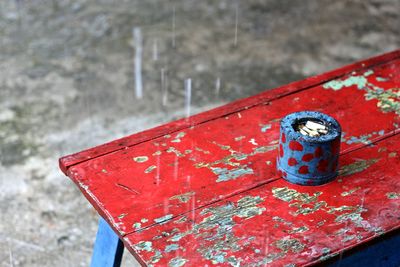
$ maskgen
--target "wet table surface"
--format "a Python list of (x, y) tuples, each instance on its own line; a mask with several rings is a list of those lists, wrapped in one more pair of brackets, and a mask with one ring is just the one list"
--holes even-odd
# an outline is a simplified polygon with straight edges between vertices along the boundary
[[(72, 179), (98, 212), (112, 227), (139, 262), (146, 265), (193, 266), (213, 265), (252, 266), (294, 266), (318, 263), (400, 227), (400, 135), (400, 50), (297, 82), (196, 115), (114, 141), (61, 159), (60, 168)], [(321, 186), (300, 186), (291, 184), (277, 176), (275, 163), (279, 133), (279, 120), (287, 114), (302, 110), (314, 110), (329, 114), (340, 122), (343, 130), (340, 163), (340, 176), (334, 181)]]

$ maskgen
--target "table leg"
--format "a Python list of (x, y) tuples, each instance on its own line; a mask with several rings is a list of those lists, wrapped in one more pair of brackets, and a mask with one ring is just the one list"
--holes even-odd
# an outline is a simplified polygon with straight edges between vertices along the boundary
[(121, 261), (124, 247), (122, 242), (109, 225), (103, 218), (100, 218), (96, 240), (94, 245), (94, 249), (91, 261), (91, 267), (118, 267), (121, 265)]

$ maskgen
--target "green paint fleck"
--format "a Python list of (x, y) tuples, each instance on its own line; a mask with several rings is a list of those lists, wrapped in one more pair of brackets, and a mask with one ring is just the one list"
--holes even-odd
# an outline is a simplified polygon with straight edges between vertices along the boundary
[(372, 165), (376, 163), (380, 159), (371, 159), (367, 160), (359, 160), (351, 164), (343, 166), (340, 168), (339, 173), (340, 176), (347, 176), (364, 171)]
[(380, 77), (376, 77), (376, 80), (380, 82), (385, 82), (389, 80), (386, 78)]
[(168, 239), (170, 241), (175, 242), (179, 241), (182, 237), (186, 236), (185, 234), (179, 233), (175, 235)]
[(390, 199), (400, 199), (400, 193), (392, 192), (390, 192), (386, 194), (387, 198)]
[(158, 150), (159, 151), (157, 151), (152, 154), (153, 156), (157, 156), (162, 154), (162, 152)]
[(357, 86), (358, 89), (363, 89), (366, 87), (367, 83), (367, 79), (363, 76), (351, 76), (343, 80), (333, 80), (328, 82), (323, 85), (323, 88), (335, 90), (335, 91), (340, 90), (344, 87)]
[(373, 74), (374, 73), (373, 70), (369, 70), (367, 71), (362, 75), (365, 77), (367, 77)]
[(139, 157), (134, 157), (133, 159), (135, 162), (142, 163), (147, 161), (148, 159), (148, 157), (146, 156), (137, 156)]
[(240, 137), (235, 137), (234, 139), (235, 141), (239, 141), (245, 138), (245, 136), (238, 136)]
[(260, 125), (261, 127), (261, 132), (265, 133), (267, 130), (271, 129), (272, 125), (270, 124), (266, 124), (264, 125)]
[(176, 195), (172, 197), (168, 198), (171, 200), (178, 200), (183, 203), (187, 203), (190, 199), (195, 193), (196, 192), (188, 192), (183, 194), (177, 195)]
[(168, 264), (169, 267), (180, 267), (184, 265), (188, 260), (181, 257), (178, 257), (171, 259)]
[(350, 190), (346, 192), (342, 192), (341, 195), (342, 196), (348, 196), (352, 194), (358, 190), (362, 188), (361, 187), (357, 187), (355, 188)]
[(171, 245), (167, 245), (165, 249), (165, 252), (169, 252), (174, 251), (179, 249), (179, 245), (175, 244), (169, 244)]
[(133, 227), (136, 231), (137, 230), (141, 228), (141, 223), (137, 222), (133, 224)]
[(185, 136), (186, 134), (185, 132), (181, 132), (179, 133), (175, 136), (175, 140), (174, 138), (171, 142), (177, 143), (181, 142), (181, 138)]
[(151, 252), (152, 250), (152, 242), (150, 241), (142, 241), (140, 242), (134, 246), (137, 250), (142, 251), (146, 251)]
[(149, 173), (153, 171), (155, 168), (156, 170), (156, 166), (154, 165), (149, 166), (144, 172), (147, 173)]
[(280, 239), (282, 240), (277, 240), (274, 244), (277, 248), (281, 249), (283, 253), (287, 254), (290, 251), (294, 253), (298, 253), (302, 251), (305, 247), (305, 245), (301, 243), (298, 239), (293, 238), (293, 239), (284, 237), (286, 238)]
[(177, 156), (179, 157), (183, 157), (185, 155), (179, 151), (175, 148), (174, 147), (170, 147), (165, 151), (168, 153), (173, 153)]
[(164, 216), (159, 218), (154, 219), (155, 222), (158, 223), (164, 223), (169, 220), (173, 217), (173, 214), (168, 214)]
[(123, 213), (119, 215), (118, 218), (120, 219), (124, 218), (127, 214), (128, 213)]
[(254, 249), (254, 252), (258, 254), (259, 253), (261, 252), (260, 249)]
[(143, 219), (142, 217), (141, 222), (144, 223), (148, 222), (148, 219), (144, 218)]
[(215, 181), (218, 182), (227, 181), (236, 179), (244, 175), (251, 174), (253, 174), (254, 173), (252, 169), (247, 167), (248, 166), (244, 166), (242, 167), (231, 169), (230, 170), (226, 168), (212, 167), (211, 169), (215, 175), (216, 174), (218, 177), (219, 178)]
[(268, 165), (271, 165), (273, 163), (270, 161), (266, 161), (267, 166)]
[(287, 233), (292, 234), (297, 233), (301, 233), (305, 232), (309, 230), (309, 228), (305, 226), (301, 226), (301, 227), (294, 228), (291, 230), (287, 231)]

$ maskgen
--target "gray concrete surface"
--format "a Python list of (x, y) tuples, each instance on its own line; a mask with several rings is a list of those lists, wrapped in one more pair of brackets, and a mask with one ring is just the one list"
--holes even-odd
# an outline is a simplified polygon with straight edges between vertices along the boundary
[[(96, 230), (97, 215), (71, 182), (58, 169), (57, 160), (60, 156), (77, 151), (184, 116), (184, 79), (192, 78), (193, 85), (191, 113), (197, 112), (295, 80), (331, 69), (353, 61), (395, 49), (400, 47), (400, 0), (350, 1), (229, 0), (211, 1), (184, 0), (180, 1), (144, 0), (129, 1), (95, 0), (2, 0), (0, 7), (0, 266), (88, 266)], [(134, 60), (137, 43), (131, 34), (134, 26), (141, 31), (143, 42), (142, 65), (143, 99), (136, 99), (135, 92)], [(125, 267), (137, 264), (127, 253), (124, 259)], [(163, 87), (168, 89), (167, 102), (163, 101)], [(164, 72), (163, 86), (160, 72)], [(220, 90), (216, 84), (219, 78)]]

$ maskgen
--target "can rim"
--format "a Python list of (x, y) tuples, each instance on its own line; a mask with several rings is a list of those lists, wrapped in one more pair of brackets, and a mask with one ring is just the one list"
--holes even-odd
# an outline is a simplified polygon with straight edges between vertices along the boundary
[[(326, 114), (316, 111), (302, 111), (289, 114), (282, 119), (280, 124), (281, 128), (281, 132), (284, 133), (290, 137), (290, 139), (300, 141), (305, 141), (311, 143), (320, 143), (334, 140), (340, 136), (342, 131), (340, 126), (338, 122), (332, 117)], [(322, 121), (326, 123), (328, 127), (328, 134), (313, 137), (304, 135), (294, 129), (294, 125), (298, 124), (299, 120), (310, 119)]]

